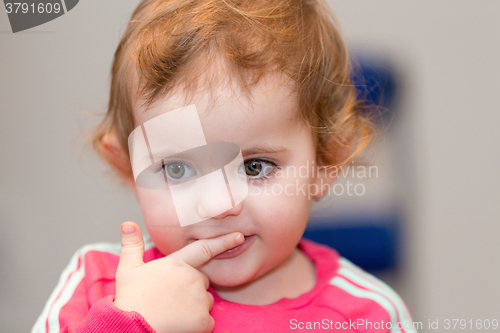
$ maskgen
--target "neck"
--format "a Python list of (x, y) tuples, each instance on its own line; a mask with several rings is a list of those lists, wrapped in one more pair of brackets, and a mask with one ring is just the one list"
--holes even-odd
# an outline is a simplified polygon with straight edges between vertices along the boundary
[(297, 246), (284, 261), (273, 269), (257, 279), (236, 287), (226, 287), (213, 285), (219, 296), (226, 300), (242, 304), (261, 305), (271, 304), (283, 298), (295, 298), (313, 289), (316, 282), (316, 271), (313, 263)]

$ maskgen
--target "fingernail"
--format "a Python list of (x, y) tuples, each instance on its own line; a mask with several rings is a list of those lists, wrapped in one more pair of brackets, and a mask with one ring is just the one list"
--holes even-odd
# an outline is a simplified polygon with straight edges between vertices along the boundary
[(234, 237), (236, 238), (234, 238), (237, 243), (240, 243), (244, 241), (244, 237), (243, 234), (239, 233)]
[(121, 228), (122, 233), (126, 235), (133, 234), (135, 232), (135, 228), (134, 225), (130, 224), (123, 224)]

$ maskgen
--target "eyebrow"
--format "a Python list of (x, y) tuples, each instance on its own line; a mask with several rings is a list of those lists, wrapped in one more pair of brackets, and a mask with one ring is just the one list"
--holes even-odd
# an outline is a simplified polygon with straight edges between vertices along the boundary
[[(260, 154), (272, 154), (284, 152), (290, 150), (285, 147), (281, 146), (271, 146), (266, 144), (264, 145), (251, 147), (247, 149), (242, 150), (242, 155), (244, 156)], [(153, 154), (152, 153), (154, 160), (159, 160), (168, 156), (172, 155), (176, 155), (177, 158), (182, 158), (186, 156), (193, 156), (190, 154), (182, 154), (185, 152), (181, 152), (173, 154), (172, 149), (165, 149), (161, 151)]]
[[(159, 160), (163, 159), (172, 158), (173, 155), (177, 159), (184, 159), (191, 158), (194, 156), (192, 152), (188, 153), (188, 151), (190, 151), (193, 149), (184, 150), (186, 151), (175, 152), (171, 148), (167, 148), (155, 153), (151, 154), (155, 160)], [(195, 147), (198, 148), (200, 147)]]
[(272, 146), (265, 144), (267, 145), (261, 146), (257, 146), (246, 149), (242, 151), (242, 155), (244, 156), (258, 154), (268, 154), (279, 153), (284, 152), (290, 150), (282, 146)]

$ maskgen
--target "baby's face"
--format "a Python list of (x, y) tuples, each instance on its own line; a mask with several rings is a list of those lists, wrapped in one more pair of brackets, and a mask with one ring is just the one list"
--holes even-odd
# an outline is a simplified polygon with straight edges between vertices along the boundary
[[(289, 88), (268, 77), (252, 89), (251, 101), (241, 95), (235, 95), (228, 89), (218, 90), (217, 103), (209, 105), (209, 93), (198, 94), (190, 103), (196, 106), (207, 142), (230, 142), (240, 146), (244, 162), (240, 169), (248, 177), (248, 194), (244, 200), (229, 210), (198, 223), (180, 227), (171, 194), (168, 188), (160, 197), (153, 191), (136, 186), (135, 190), (149, 234), (159, 250), (166, 255), (178, 250), (195, 240), (211, 238), (237, 231), (245, 234), (245, 243), (236, 251), (213, 259), (199, 269), (207, 274), (213, 284), (223, 286), (234, 286), (243, 284), (265, 274), (289, 256), (299, 241), (306, 226), (311, 203), (311, 196), (308, 191), (318, 180), (304, 171), (311, 171), (316, 159), (312, 131), (298, 115), (296, 95), (292, 95)], [(135, 109), (135, 122), (140, 124), (165, 112), (184, 107), (184, 94), (173, 93), (147, 110), (139, 105)], [(179, 164), (170, 169), (174, 176), (187, 172), (188, 165), (183, 166)]]

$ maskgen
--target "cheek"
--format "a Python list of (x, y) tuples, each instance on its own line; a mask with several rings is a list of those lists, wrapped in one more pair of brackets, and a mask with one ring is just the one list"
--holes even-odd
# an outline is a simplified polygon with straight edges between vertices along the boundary
[(187, 244), (188, 236), (188, 229), (180, 227), (175, 208), (169, 191), (165, 190), (149, 190), (140, 188), (138, 191), (138, 197), (142, 212), (144, 221), (148, 232), (151, 238), (162, 254), (167, 255), (178, 250)]
[(174, 227), (180, 225), (170, 192), (167, 190), (154, 190), (138, 188), (138, 199), (146, 226), (170, 226)]
[(182, 228), (176, 228), (160, 226), (147, 226), (148, 232), (152, 240), (155, 244), (158, 249), (162, 254), (167, 255), (177, 251), (187, 245), (188, 236), (187, 238), (185, 232)]
[(258, 225), (260, 230), (264, 231), (263, 236), (267, 235), (271, 237), (286, 238), (284, 237), (300, 238), (306, 226), (311, 205), (311, 201), (307, 195), (308, 180), (297, 178), (285, 178), (283, 179), (276, 179), (267, 185), (261, 186), (254, 186), (246, 200), (246, 208), (250, 210), (252, 215), (252, 220)]

